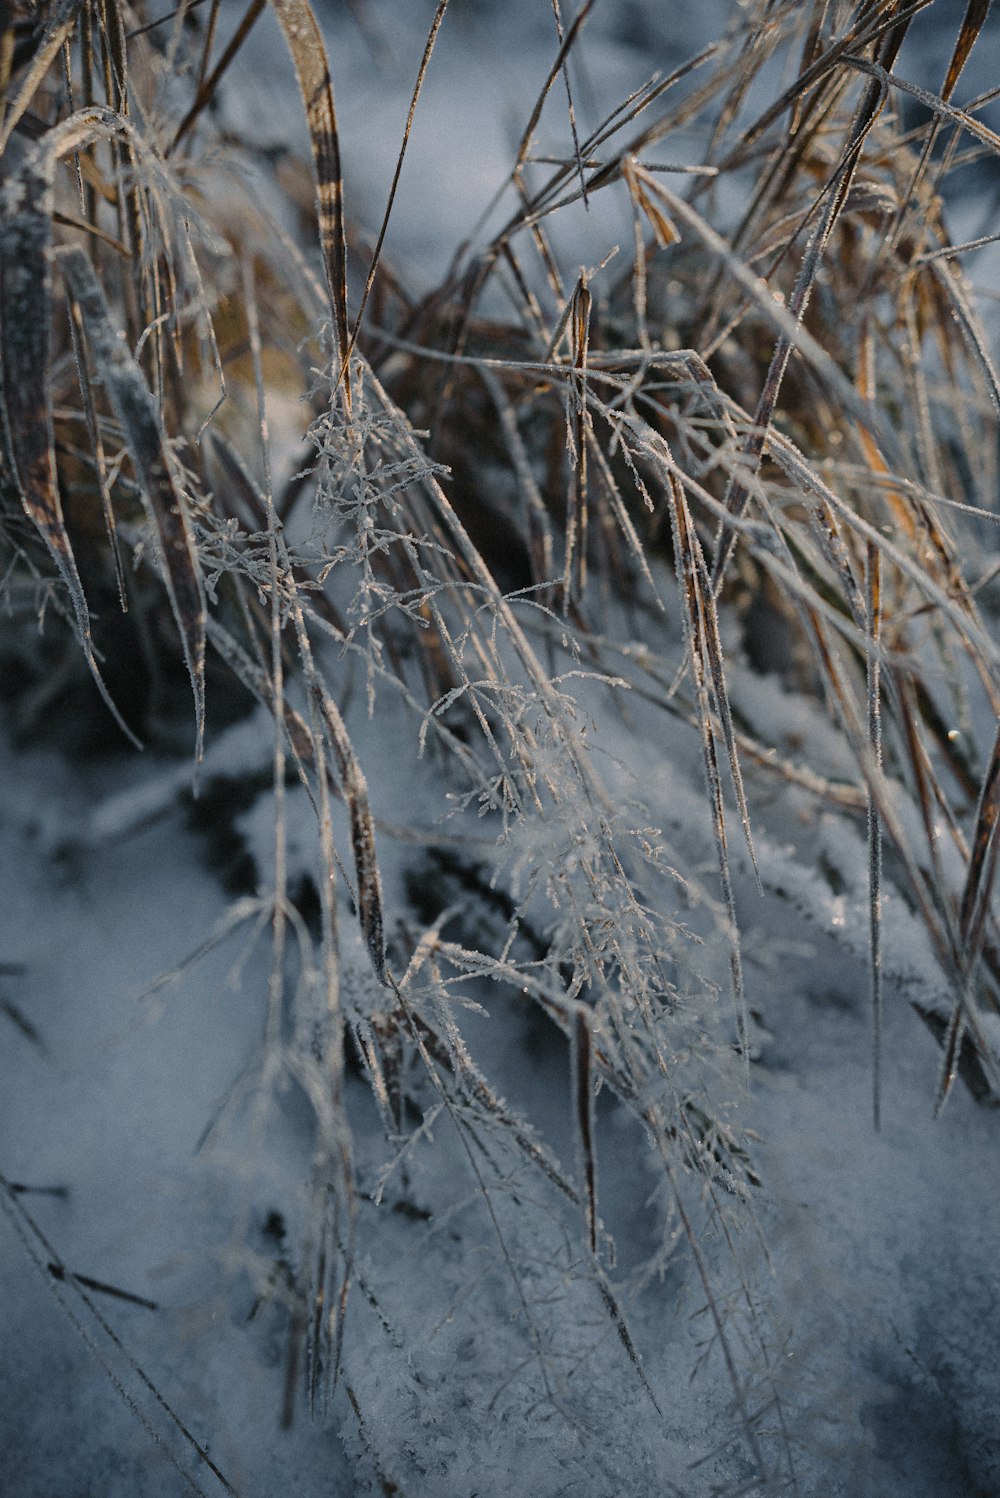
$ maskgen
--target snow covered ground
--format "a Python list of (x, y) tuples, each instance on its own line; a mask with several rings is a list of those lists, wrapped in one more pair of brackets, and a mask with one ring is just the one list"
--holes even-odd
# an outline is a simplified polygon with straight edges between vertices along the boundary
[[(302, 1414), (280, 1431), (286, 1324), (282, 1277), (294, 1269), (310, 1152), (306, 1109), (286, 1090), (261, 1107), (231, 1090), (253, 1070), (264, 1022), (269, 946), (249, 910), (231, 936), (164, 987), (149, 986), (179, 967), (232, 909), (177, 798), (187, 767), (141, 760), (75, 768), (57, 754), (3, 752), (2, 907), (4, 914), (3, 1172), (9, 1183), (3, 1237), (2, 1492), (22, 1498), (78, 1494), (136, 1498), (220, 1487), (175, 1421), (180, 1420), (241, 1496), (398, 1491), (454, 1498), (512, 1491), (707, 1495), (746, 1471), (724, 1367), (707, 1331), (702, 1288), (681, 1246), (641, 1288), (632, 1275), (656, 1246), (654, 1183), (636, 1128), (613, 1104), (599, 1110), (598, 1181), (602, 1214), (619, 1247), (619, 1284), (658, 1412), (598, 1312), (591, 1286), (566, 1256), (554, 1207), (528, 1218), (540, 1300), (561, 1335), (578, 1338), (579, 1367), (567, 1377), (575, 1424), (544, 1408), (536, 1380), (524, 1367), (524, 1327), (511, 1324), (497, 1259), (452, 1128), (440, 1117), (386, 1179), (381, 1206), (363, 1205), (342, 1387), (328, 1427)], [(741, 893), (754, 1029), (750, 1096), (741, 1103), (738, 1066), (733, 1065), (733, 1121), (760, 1134), (753, 1160), (762, 1182), (731, 1214), (735, 1259), (715, 1227), (701, 1242), (724, 1294), (738, 1294), (737, 1269), (752, 1292), (752, 1310), (732, 1304), (756, 1398), (777, 1400), (802, 1493), (931, 1498), (1000, 1492), (995, 1247), (1000, 1223), (995, 1181), (998, 1116), (959, 1089), (939, 1122), (929, 1116), (940, 1052), (908, 1003), (935, 980), (916, 922), (889, 896), (886, 967), (903, 975), (888, 1003), (882, 1131), (872, 1130), (870, 1037), (864, 952), (863, 830), (793, 791), (767, 809), (767, 783), (753, 784), (764, 895)], [(494, 1082), (572, 1169), (573, 1138), (565, 1056), (509, 1005), (497, 1002), (466, 1032)], [(640, 712), (631, 741), (614, 727), (614, 752), (663, 799), (653, 804), (679, 856), (710, 870), (711, 850), (695, 763), (675, 745), (651, 744)], [(370, 1195), (391, 1157), (360, 1078), (349, 1083), (360, 1183)], [(209, 755), (205, 777), (268, 767), (270, 730), (257, 718), (226, 736)], [(407, 775), (387, 775), (375, 728), (367, 758), (383, 821), (426, 827)], [(345, 985), (355, 992), (374, 982), (345, 912)], [(381, 839), (390, 913), (406, 907), (395, 877), (413, 850)], [(240, 825), (267, 868), (268, 797)], [(310, 823), (294, 804), (288, 814), (293, 865)], [(365, 1412), (377, 1466), (344, 1388)], [(708, 1360), (689, 1383), (702, 1341)], [(156, 1304), (130, 1303), (107, 1286)]]
[[(255, 1498), (398, 1494), (406, 1498), (497, 1498), (503, 1494), (708, 1498), (752, 1489), (748, 1423), (775, 1482), (816, 1498), (995, 1498), (1000, 1492), (1000, 1192), (996, 1191), (1000, 1115), (958, 1087), (939, 1121), (930, 1117), (941, 1052), (912, 1006), (946, 1004), (945, 984), (918, 919), (890, 887), (885, 912), (886, 1013), (881, 1131), (872, 1129), (865, 820), (747, 768), (763, 895), (733, 848), (752, 1026), (749, 1093), (744, 1090), (726, 984), (727, 953), (708, 905), (715, 862), (695, 732), (638, 697), (581, 679), (568, 685), (622, 807), (663, 837), (665, 864), (681, 870), (674, 914), (708, 944), (690, 957), (705, 1003), (691, 1018), (691, 1084), (728, 1101), (727, 1124), (753, 1133), (752, 1183), (709, 1196), (692, 1184), (679, 1190), (703, 1258), (695, 1258), (634, 1118), (604, 1093), (597, 1100), (597, 1201), (618, 1258), (606, 1271), (635, 1347), (617, 1333), (592, 1265), (578, 1257), (577, 1208), (526, 1167), (500, 1131), (487, 1141), (499, 1184), (481, 1190), (460, 1128), (430, 1091), (390, 1146), (359, 1066), (346, 1082), (359, 1192), (356, 1263), (338, 1386), (326, 1418), (286, 1421), (288, 1333), (311, 1213), (314, 1131), (303, 1088), (260, 1073), (271, 959), (265, 893), (273, 871), (273, 796), (265, 789), (220, 828), (190, 803), (190, 763), (144, 755), (75, 763), (54, 749), (0, 749), (0, 1205), (0, 1493), (5, 1498), (163, 1498), (187, 1491)], [(505, 8), (455, 4), (434, 59), (388, 244), (396, 261), (432, 285), (491, 194), (553, 52), (551, 9), (522, 0)], [(475, 813), (455, 814), (432, 756), (417, 759), (416, 723), (385, 698), (371, 721), (355, 701), (348, 722), (372, 792), (389, 924), (414, 928), (462, 892), (465, 926), (504, 927), (489, 881), (500, 856)], [(374, 229), (391, 172), (415, 64), (413, 16), (369, 3), (367, 37), (340, 6), (328, 17), (349, 184)], [(472, 1058), (572, 1179), (579, 1173), (568, 1050), (553, 1030), (486, 981), (462, 991), (482, 1009), (460, 1013)], [(597, 6), (580, 97), (597, 114), (655, 66), (673, 66), (727, 7)], [(823, 717), (776, 678), (755, 676), (733, 646), (732, 702), (817, 773), (836, 777), (847, 755)], [(223, 779), (268, 784), (274, 732), (257, 713), (213, 738), (202, 773), (203, 798), (228, 795)], [(378, 994), (347, 900), (342, 900), (343, 992), (362, 1016)], [(286, 792), (291, 882), (315, 857), (314, 821), (303, 791)], [(734, 1410), (734, 1380), (705, 1304), (710, 1284), (746, 1408)], [(223, 887), (221, 856), (254, 860), (240, 892)], [(681, 643), (666, 633), (660, 647), (673, 669)], [(275, 100), (287, 99), (287, 79), (275, 66)]]

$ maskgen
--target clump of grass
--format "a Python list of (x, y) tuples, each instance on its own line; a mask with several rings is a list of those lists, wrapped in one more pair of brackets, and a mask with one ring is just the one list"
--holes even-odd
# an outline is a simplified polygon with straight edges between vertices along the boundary
[[(732, 842), (735, 827), (755, 871), (748, 764), (867, 820), (875, 1123), (880, 1109), (883, 884), (887, 870), (921, 917), (952, 990), (941, 1033), (940, 1108), (971, 1048), (987, 1091), (998, 1083), (984, 1016), (998, 1013), (1000, 948), (991, 902), (996, 877), (1000, 744), (983, 744), (975, 722), (998, 707), (997, 648), (981, 611), (977, 541), (990, 523), (1000, 387), (945, 218), (949, 174), (1000, 144), (956, 90), (987, 8), (970, 2), (938, 97), (918, 91), (893, 67), (928, 6), (750, 5), (689, 65), (647, 84), (594, 126), (574, 109), (569, 65), (593, 4), (554, 36), (552, 66), (511, 168), (503, 231), (461, 249), (445, 282), (421, 302), (407, 295), (380, 256), (349, 248), (333, 94), (321, 33), (306, 0), (273, 0), (299, 78), (315, 161), (316, 253), (291, 242), (213, 158), (212, 98), (262, 5), (252, 6), (229, 49), (217, 49), (218, 8), (133, 20), (115, 3), (3, 12), (0, 261), (4, 587), (14, 617), (62, 614), (109, 716), (129, 740), (157, 731), (149, 702), (122, 707), (113, 687), (114, 608), (133, 618), (126, 649), (190, 684), (196, 763), (213, 713), (212, 680), (233, 679), (230, 713), (256, 698), (273, 713), (273, 869), (269, 885), (236, 912), (270, 924), (273, 946), (260, 1093), (293, 1078), (314, 1110), (312, 1179), (289, 1306), (285, 1419), (291, 1419), (303, 1370), (312, 1408), (328, 1407), (351, 1360), (351, 1296), (382, 1305), (359, 1265), (358, 1241), (371, 1232), (359, 1183), (353, 1060), (377, 1103), (389, 1152), (377, 1188), (447, 1120), (456, 1168), (471, 1181), (523, 1330), (524, 1381), (571, 1424), (585, 1401), (572, 1375), (611, 1331), (654, 1409), (660, 1399), (629, 1323), (627, 1303), (685, 1240), (732, 1386), (757, 1485), (787, 1480), (793, 1463), (766, 1329), (740, 1262), (739, 1230), (757, 1181), (750, 1144), (726, 1119), (750, 1050)], [(342, 704), (357, 676), (373, 723), (404, 720), (441, 775), (461, 829), (481, 819), (481, 888), (503, 893), (483, 934), (466, 913), (386, 910), (363, 744), (368, 731)], [(717, 872), (704, 886), (676, 861), (638, 791), (625, 803), (591, 743), (591, 715), (626, 713), (629, 694), (650, 705), (658, 724), (689, 723), (702, 763)], [(462, 1031), (461, 1007), (496, 989), (543, 1016), (568, 1075), (575, 1168), (507, 1104)], [(853, 753), (854, 778), (836, 780), (754, 736), (731, 707), (724, 617), (739, 620), (752, 656), (762, 607), (780, 635), (786, 678), (823, 705)], [(600, 1205), (595, 1097), (603, 1090), (639, 1125), (654, 1172), (658, 1246), (630, 1284), (616, 1276)], [(599, 194), (617, 194), (633, 239), (626, 259), (566, 269), (550, 228)], [(286, 801), (301, 786), (319, 828), (313, 925), (291, 897)], [(396, 1491), (390, 1440), (375, 1429), (356, 1373), (346, 1393), (384, 1491)], [(572, 1339), (545, 1297), (587, 1309), (592, 1340)], [(371, 972), (343, 966), (347, 907), (354, 913)], [(22, 633), (24, 721), (38, 715), (29, 645)], [(704, 147), (682, 170), (660, 159), (681, 136)], [(415, 85), (414, 108), (448, 5), (440, 4)], [(565, 155), (540, 149), (542, 122), (556, 118)], [(717, 950), (724, 950), (732, 1011), (717, 1002)], [(733, 1247), (729, 1271), (706, 1246), (710, 1231)], [(279, 483), (273, 440), (298, 458)], [(762, 1428), (777, 1407), (779, 1440)]]

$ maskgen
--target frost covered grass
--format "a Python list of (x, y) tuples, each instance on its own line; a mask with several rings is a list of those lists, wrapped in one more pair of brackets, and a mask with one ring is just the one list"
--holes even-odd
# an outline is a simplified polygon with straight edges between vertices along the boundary
[[(1000, 941), (994, 908), (1000, 803), (994, 530), (1000, 384), (964, 262), (995, 229), (949, 238), (950, 207), (1000, 143), (962, 77), (990, 20), (976, 0), (948, 31), (949, 58), (936, 95), (910, 80), (906, 58), (942, 4), (748, 4), (684, 63), (606, 104), (585, 63), (601, 3), (553, 12), (545, 68), (495, 200), (432, 291), (416, 294), (388, 261), (392, 207), (450, 6), (441, 0), (414, 52), (412, 106), (383, 223), (367, 236), (351, 212), (322, 28), (305, 0), (271, 0), (294, 67), (313, 166), (228, 124), (254, 97), (239, 56), (265, 7), (151, 10), (71, 2), (44, 12), (11, 6), (0, 17), (0, 336), (5, 698), (15, 740), (125, 756), (130, 741), (190, 760), (104, 800), (61, 854), (91, 858), (179, 801), (208, 843), (233, 900), (141, 994), (158, 1013), (222, 951), (237, 950), (253, 1043), (200, 1122), (198, 1145), (224, 1199), (225, 1242), (192, 1230), (275, 1367), (274, 1424), (324, 1419), (339, 1433), (358, 1492), (830, 1492), (791, 1356), (797, 1319), (768, 1292), (769, 1193), (778, 1189), (748, 1121), (776, 963), (796, 960), (781, 911), (803, 909), (869, 973), (868, 1130), (888, 1124), (882, 1076), (908, 1070), (885, 1001), (904, 991), (941, 1046), (937, 1082), (919, 1103), (940, 1114), (960, 1077), (983, 1103), (1000, 1097)], [(4, 1166), (4, 1210), (29, 1256), (178, 1477), (197, 1492), (262, 1491), (255, 1473), (230, 1481), (216, 1446), (137, 1360), (98, 1302), (115, 1287), (67, 1272), (25, 1182)], [(5, 997), (0, 1025), (40, 1045), (33, 1017)], [(691, 1377), (713, 1391), (693, 1406), (673, 1386)]]

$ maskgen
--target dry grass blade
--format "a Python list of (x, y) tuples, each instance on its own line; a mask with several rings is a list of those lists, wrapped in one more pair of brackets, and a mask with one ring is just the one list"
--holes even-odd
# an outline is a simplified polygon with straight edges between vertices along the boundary
[(347, 299), (346, 235), (343, 205), (343, 182), (333, 89), (324, 39), (308, 0), (271, 0), (292, 57), (305, 110), (314, 159), (319, 232), (337, 342), (336, 354), (346, 408), (351, 409), (351, 384), (347, 355), (350, 345)]
[(964, 68), (972, 49), (984, 26), (993, 0), (969, 0), (941, 91), (942, 98), (947, 101), (951, 96)]
[(328, 691), (322, 688), (320, 707), (335, 755), (350, 818), (353, 855), (357, 880), (359, 914), (367, 948), (375, 972), (381, 984), (388, 986), (389, 980), (386, 968), (381, 886), (366, 782), (339, 709)]
[(0, 381), (5, 439), (24, 509), (46, 544), (68, 590), (86, 660), (99, 691), (119, 727), (138, 748), (139, 741), (123, 721), (108, 692), (94, 656), (88, 607), (64, 519), (56, 473), (50, 389), (52, 304), (51, 240), (51, 165), (47, 152), (40, 147), (24, 166), (8, 196), (0, 232)]
[(662, 1418), (663, 1412), (648, 1377), (640, 1354), (617, 1299), (606, 1277), (598, 1266), (596, 1273), (598, 1288), (605, 1306), (612, 1320), (623, 1347), (657, 1415)]
[[(534, 215), (538, 198), (530, 198), (524, 182), (524, 168), (545, 103), (556, 79), (560, 74), (596, 0), (586, 0), (569, 28), (561, 38), (558, 52), (539, 93), (520, 140), (510, 179), (517, 189), (523, 206), (483, 254), (479, 265), (469, 271), (464, 294), (465, 307), (453, 340), (453, 351), (461, 355), (465, 349), (480, 292), (500, 258), (516, 265), (510, 246), (512, 238), (520, 228), (529, 225), (538, 254), (545, 268), (549, 284), (556, 297), (562, 296), (562, 281), (538, 220), (542, 215)], [(450, 403), (453, 392), (452, 375), (447, 374), (439, 403), (441, 411)], [(556, 181), (562, 180), (568, 173), (564, 170), (557, 174)], [(451, 279), (457, 279), (457, 263)], [(552, 346), (558, 341), (558, 332)]]
[[(699, 568), (697, 556), (700, 547), (681, 484), (671, 475), (671, 499), (670, 512), (674, 541), (675, 564), (684, 607), (684, 626), (689, 658), (694, 674), (706, 785), (711, 806), (720, 880), (730, 927), (730, 965), (740, 1049), (743, 1056), (746, 1080), (749, 1085), (749, 1045), (748, 1012), (743, 979), (742, 962), (729, 860), (722, 787), (716, 752), (705, 660), (708, 649), (706, 638), (706, 610), (715, 607), (703, 562)], [(707, 606), (704, 588), (708, 585)]]
[(585, 272), (581, 272), (567, 307), (565, 326), (573, 372), (566, 384), (567, 447), (570, 459), (563, 580), (563, 610), (568, 611), (572, 602), (580, 597), (586, 585), (588, 518), (588, 436), (590, 421), (587, 405), (586, 382), (592, 299)]
[(91, 449), (93, 454), (109, 546), (113, 559), (119, 602), (123, 613), (128, 611), (127, 591), (108, 475), (108, 464), (101, 432), (94, 405), (82, 325), (78, 307), (72, 303), (70, 310), (70, 324), (82, 401)]
[[(434, 1037), (426, 1024), (415, 1012), (399, 984), (390, 975), (390, 980), (414, 1043), (433, 1086), (453, 1123), (494, 1235), (523, 1317), (529, 1329), (533, 1354), (548, 1398), (558, 1404), (551, 1378), (545, 1348), (539, 1339), (535, 1313), (496, 1209), (491, 1191), (478, 1156), (476, 1134), (449, 1088), (437, 1062), (444, 1059), (436, 1046), (432, 1052)], [(447, 1024), (449, 1058), (444, 1064), (463, 1074), (472, 1068), (470, 1059), (455, 1025)]]
[[(45, 213), (19, 213), (6, 219), (0, 231), (0, 326), (3, 332), (3, 404), (8, 451), (26, 511), (49, 546), (70, 591), (83, 639), (89, 639), (89, 624), (83, 592), (63, 518), (55, 473), (54, 442), (46, 381), (49, 367), (52, 287), (49, 251), (50, 229)], [(34, 173), (25, 172), (22, 179), (26, 198), (46, 191), (47, 183)]]
[(554, 547), (551, 521), (522, 436), (518, 427), (516, 412), (498, 377), (486, 367), (480, 367), (479, 374), (493, 403), (512, 466), (517, 476), (519, 489), (526, 515), (527, 544), (531, 559), (534, 583), (539, 584), (551, 579), (554, 563)]
[(0, 125), (3, 124), (7, 106), (7, 93), (12, 71), (16, 45), (15, 22), (15, 12), (12, 0), (2, 0), (0, 7)]
[(85, 253), (76, 246), (61, 248), (55, 252), (70, 295), (78, 309), (94, 363), (124, 432), (140, 492), (155, 533), (164, 580), (182, 645), (194, 696), (196, 720), (196, 757), (201, 758), (205, 709), (205, 599), (193, 529), (185, 499), (174, 478), (171, 461), (154, 402), (139, 369), (114, 326), (105, 294)]
[[(384, 986), (389, 983), (385, 954), (382, 898), (373, 824), (368, 799), (367, 785), (339, 709), (318, 677), (314, 682), (323, 721), (333, 747), (351, 825), (352, 846), (358, 890), (358, 914), (375, 974)], [(256, 698), (277, 715), (279, 706), (270, 678), (216, 619), (209, 617), (207, 628), (208, 638)], [(284, 697), (280, 703), (281, 716), (290, 747), (302, 773), (307, 765), (323, 772), (317, 761), (315, 740), (305, 720)]]
[(883, 91), (894, 89), (908, 95), (918, 101), (938, 120), (949, 120), (989, 149), (994, 154), (1000, 153), (1000, 135), (977, 119), (974, 114), (951, 105), (937, 95), (890, 72), (878, 63), (870, 63), (858, 58), (851, 57), (844, 59), (846, 65), (870, 77), (876, 87)]
[(70, 35), (85, 0), (58, 0), (47, 15), (44, 32), (34, 52), (31, 63), (14, 100), (5, 102), (4, 112), (0, 117), (0, 156), (6, 149), (11, 137)]
[[(824, 38), (823, 34), (828, 21), (829, 7), (827, 3), (813, 5), (807, 22), (798, 69), (798, 76), (801, 80), (815, 64), (820, 54)], [(789, 135), (796, 135), (801, 130), (806, 106), (806, 100), (800, 95), (792, 101), (789, 119)]]
[(570, 53), (593, 7), (595, 0), (586, 0), (569, 28), (560, 38), (560, 45), (521, 137), (517, 155), (515, 173), (519, 172), (530, 152), (533, 139), (547, 98), (556, 79), (564, 69)]
[(267, 5), (267, 0), (252, 0), (234, 34), (212, 72), (207, 78), (200, 81), (195, 99), (177, 129), (171, 147), (173, 152), (191, 130), (216, 93), (223, 76), (241, 49), (247, 37)]
[(881, 413), (859, 397), (853, 385), (823, 345), (780, 299), (774, 297), (764, 280), (733, 251), (725, 238), (687, 201), (662, 183), (657, 182), (654, 188), (675, 221), (689, 228), (711, 256), (717, 260), (731, 279), (745, 291), (754, 309), (779, 334), (779, 344), (786, 342), (810, 364), (818, 380), (860, 424), (870, 431), (891, 459), (895, 460), (899, 445)]
[[(867, 791), (869, 934), (869, 963), (873, 1033), (872, 1084), (873, 1123), (876, 1130), (880, 1127), (882, 1052), (882, 931), (881, 916), (882, 894), (882, 833), (877, 809), (870, 787)], [(877, 770), (882, 770), (881, 666), (882, 587), (881, 556), (878, 546), (869, 538), (865, 551), (865, 589), (864, 612), (868, 742)], [(874, 346), (867, 322), (861, 330), (858, 366), (859, 392), (870, 401), (875, 395)], [(886, 465), (871, 434), (862, 428), (859, 433), (861, 445), (875, 473), (887, 473)], [(905, 513), (903, 502), (890, 491), (890, 499), (897, 511)], [(829, 530), (838, 534), (835, 519), (827, 512)], [(849, 560), (844, 557), (844, 570), (854, 583)], [(848, 594), (857, 610), (852, 588)]]
[(372, 1463), (382, 1494), (384, 1498), (405, 1498), (404, 1490), (385, 1470), (376, 1443), (365, 1421), (358, 1398), (352, 1386), (347, 1383), (346, 1390), (357, 1424), (360, 1437)]
[(989, 906), (996, 869), (999, 839), (996, 830), (1000, 821), (1000, 723), (986, 773), (983, 780), (973, 833), (969, 866), (960, 906), (960, 931), (964, 961), (969, 967), (974, 962), (981, 947), (986, 916)]
[(943, 1042), (943, 1055), (938, 1083), (933, 1106), (933, 1117), (940, 1118), (959, 1074), (961, 1054), (966, 1031), (966, 1010), (964, 1002), (956, 1002)]
[(891, 839), (943, 970), (949, 975), (954, 987), (954, 1007), (944, 1046), (944, 1060), (934, 1102), (934, 1116), (940, 1115), (958, 1073), (964, 1030), (971, 1030), (978, 1056), (992, 1088), (1000, 1078), (1000, 1066), (970, 994), (970, 970), (953, 919), (952, 908), (941, 887), (936, 888), (915, 854), (902, 822), (891, 784), (876, 762), (854, 710), (841, 667), (831, 651), (824, 627), (817, 615), (813, 614), (811, 623), (827, 686), (864, 771), (874, 815)]
[[(869, 792), (868, 809), (869, 930), (873, 1031), (873, 1121), (876, 1129), (880, 1127), (882, 1051), (882, 957), (881, 944), (882, 860), (881, 827), (874, 801)], [(880, 556), (877, 547), (869, 542), (867, 549), (866, 588), (868, 649), (866, 653), (867, 679), (868, 733), (872, 755), (877, 768), (882, 768), (882, 741), (880, 655), (881, 620), (882, 616)]]
[[(742, 135), (739, 150), (742, 154), (751, 146), (787, 111), (799, 105), (805, 92), (815, 84), (827, 79), (848, 54), (882, 40), (904, 19), (908, 21), (932, 4), (934, 0), (918, 0), (904, 7), (899, 6), (898, 0), (885, 0), (881, 5), (859, 7), (858, 19), (846, 32), (802, 72), (796, 80)], [(796, 117), (800, 129), (801, 120)]]
[(996, 411), (1000, 416), (1000, 377), (974, 314), (970, 306), (960, 278), (950, 264), (943, 260), (935, 260), (930, 268), (944, 289), (950, 302), (953, 316), (981, 369), (988, 392)]
[(584, 1200), (588, 1238), (591, 1254), (597, 1256), (597, 1225), (596, 1170), (594, 1143), (593, 1084), (591, 1072), (591, 1043), (590, 1022), (583, 1006), (577, 1006), (573, 1036), (572, 1060), (575, 1115), (584, 1179)]
[(285, 700), (278, 704), (267, 672), (253, 660), (222, 624), (210, 613), (206, 621), (206, 636), (230, 669), (252, 694), (276, 716), (280, 713), (289, 744), (296, 759), (304, 765), (311, 765), (313, 761), (313, 742), (308, 725), (299, 713)]
[[(584, 204), (587, 205), (587, 190), (577, 125), (576, 114), (568, 65), (568, 59), (564, 58), (562, 72), (566, 95), (568, 116), (574, 153)], [(563, 42), (565, 31), (559, 0), (551, 0), (559, 41)]]
[[(67, 1319), (107, 1376), (118, 1394), (189, 1489), (201, 1498), (208, 1498), (204, 1488), (183, 1466), (163, 1435), (155, 1428), (150, 1413), (138, 1402), (144, 1395), (130, 1392), (124, 1377), (113, 1367), (110, 1357), (114, 1357), (152, 1401), (154, 1412), (158, 1409), (170, 1428), (175, 1431), (231, 1498), (240, 1497), (215, 1462), (136, 1360), (84, 1289), (84, 1281), (73, 1275), (53, 1276), (49, 1266), (61, 1263), (60, 1257), (34, 1218), (19, 1199), (19, 1194), (4, 1177), (0, 1175), (0, 1204), (31, 1261)], [(95, 1332), (100, 1334), (111, 1347), (111, 1355), (106, 1354), (95, 1339)]]
[[(941, 90), (941, 99), (945, 104), (950, 100), (973, 47), (987, 18), (991, 0), (968, 0), (968, 4)], [(906, 220), (907, 210), (924, 177), (937, 141), (941, 122), (939, 118), (935, 118), (897, 215), (896, 222), (886, 241), (890, 244), (895, 244)]]
[[(622, 167), (622, 175), (633, 201), (650, 223), (657, 243), (662, 248), (666, 248), (680, 239), (679, 233), (669, 214), (655, 201), (657, 184), (651, 173), (632, 158), (627, 158)], [(637, 256), (637, 268), (642, 262)]]
[(702, 631), (705, 654), (711, 675), (716, 708), (723, 735), (730, 771), (750, 860), (760, 889), (760, 882), (750, 823), (749, 810), (743, 781), (723, 663), (723, 653), (715, 597), (700, 544), (695, 545), (695, 563), (698, 575), (698, 596), (702, 619)]
[[(788, 311), (798, 328), (804, 320), (827, 247), (854, 180), (864, 144), (885, 104), (888, 92), (881, 79), (875, 79), (869, 86), (856, 114), (849, 140), (830, 185), (820, 223), (808, 240), (788, 305)], [(752, 431), (743, 448), (743, 472), (738, 470), (727, 489), (726, 504), (731, 513), (741, 517), (749, 501), (750, 491), (743, 473), (756, 470), (767, 444), (769, 432), (795, 341), (792, 337), (782, 335), (777, 341), (753, 417)], [(724, 575), (736, 541), (735, 532), (720, 536), (712, 580), (716, 586)], [(892, 59), (901, 43), (908, 21), (904, 21), (888, 33), (883, 43), (883, 55)]]
[(349, 342), (342, 350), (341, 377), (345, 377), (351, 354), (357, 340), (379, 265), (386, 234), (400, 179), (417, 105), (440, 28), (450, 0), (439, 0), (427, 39), (412, 96), (387, 202), (373, 252), (364, 290)]
[[(476, 1097), (490, 1116), (500, 1120), (526, 1158), (542, 1174), (576, 1207), (586, 1207), (584, 1200), (563, 1171), (556, 1157), (537, 1140), (509, 1106), (494, 1090), (461, 1045), (457, 1031), (453, 1031), (450, 1051), (431, 1025), (421, 1019), (420, 1024), (423, 1041), (434, 1056), (458, 1072), (466, 1089)], [(452, 963), (460, 973), (478, 972), (497, 983), (522, 986), (571, 1039), (575, 1022), (573, 1009), (563, 997), (554, 998), (549, 987), (513, 964), (484, 958), (483, 954), (441, 940), (434, 927), (425, 935), (403, 983), (411, 980), (429, 950), (433, 950)]]
[[(943, 892), (947, 887), (941, 857), (938, 832), (935, 820), (935, 806), (950, 820), (954, 836), (957, 831), (939, 781), (934, 774), (926, 747), (921, 739), (912, 686), (898, 672), (894, 684), (894, 696), (901, 723), (907, 762), (911, 774), (931, 863), (931, 878), (934, 885)], [(958, 841), (963, 852), (962, 840)]]

